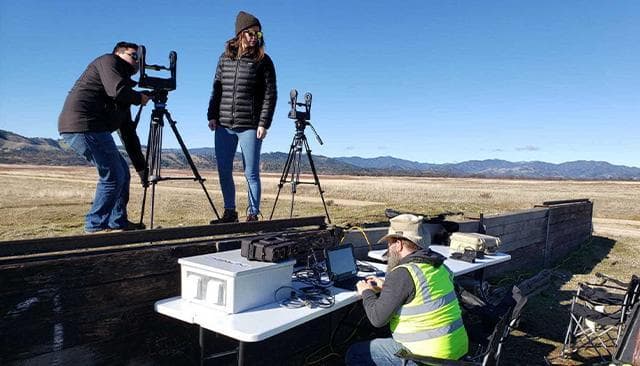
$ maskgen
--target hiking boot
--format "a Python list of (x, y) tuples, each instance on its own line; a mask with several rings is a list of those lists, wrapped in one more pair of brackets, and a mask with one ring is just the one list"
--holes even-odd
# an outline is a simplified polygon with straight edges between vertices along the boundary
[(246, 218), (246, 222), (251, 222), (260, 220), (257, 214), (248, 214)]
[(210, 224), (227, 223), (231, 223), (238, 222), (238, 215), (236, 211), (232, 209), (225, 209), (222, 218), (213, 220), (210, 221)]

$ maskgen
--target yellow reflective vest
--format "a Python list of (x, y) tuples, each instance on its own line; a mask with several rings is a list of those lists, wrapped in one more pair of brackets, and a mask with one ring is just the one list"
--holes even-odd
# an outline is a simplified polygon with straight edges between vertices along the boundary
[(392, 317), (390, 321), (390, 326), (393, 338), (414, 354), (449, 359), (459, 359), (468, 352), (468, 338), (462, 320), (460, 307), (454, 290), (452, 274), (443, 264), (437, 268), (427, 263), (409, 263), (397, 266), (394, 270), (400, 267), (407, 268), (415, 285), (415, 297), (411, 302), (402, 306)]

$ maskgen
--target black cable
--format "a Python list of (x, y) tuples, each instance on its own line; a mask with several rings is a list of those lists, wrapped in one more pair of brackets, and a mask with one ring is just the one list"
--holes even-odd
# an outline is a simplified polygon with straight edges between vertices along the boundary
[[(314, 285), (297, 289), (291, 286), (282, 286), (275, 290), (274, 295), (275, 302), (279, 302), (281, 306), (294, 309), (304, 307), (306, 306), (312, 308), (331, 308), (335, 303), (335, 297), (329, 287), (325, 287)], [(284, 289), (290, 289), (289, 296), (283, 299), (279, 299), (278, 294)]]

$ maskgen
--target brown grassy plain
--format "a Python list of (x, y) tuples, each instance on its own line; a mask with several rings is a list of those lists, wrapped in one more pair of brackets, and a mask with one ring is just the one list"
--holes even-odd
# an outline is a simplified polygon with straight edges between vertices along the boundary
[[(530, 208), (545, 201), (581, 198), (590, 198), (594, 203), (595, 222), (603, 227), (633, 228), (640, 219), (640, 182), (543, 181), (451, 178), (378, 177), (320, 176), (332, 222), (340, 225), (383, 221), (385, 207), (434, 215), (446, 211), (463, 211), (467, 217), (477, 217), (478, 213), (491, 214)], [(92, 201), (97, 176), (94, 167), (67, 167), (0, 165), (0, 238), (4, 240), (78, 234), (82, 232), (83, 216)], [(208, 224), (213, 214), (199, 185), (191, 181), (166, 181), (157, 185), (155, 223), (164, 227)], [(294, 216), (317, 215), (324, 214), (317, 188), (312, 185), (301, 185), (295, 195)], [(262, 209), (264, 217), (268, 218), (271, 212), (280, 174), (263, 174)], [(290, 184), (284, 184), (273, 218), (288, 218), (291, 200)], [(140, 214), (142, 189), (133, 178), (129, 212), (131, 221), (137, 221)], [(207, 180), (206, 185), (218, 210), (223, 210), (216, 173), (212, 171), (201, 171)], [(246, 184), (242, 175), (236, 175), (237, 203), (241, 218), (246, 205)], [(163, 170), (163, 176), (189, 175), (189, 171)], [(311, 177), (307, 176), (301, 180), (312, 181)]]
[[(568, 319), (567, 310), (571, 295), (580, 281), (595, 280), (594, 273), (601, 272), (624, 281), (640, 268), (640, 182), (499, 180), (494, 179), (320, 176), (332, 222), (341, 225), (384, 221), (384, 208), (391, 208), (434, 215), (445, 211), (462, 211), (468, 218), (483, 213), (487, 215), (530, 208), (545, 201), (588, 198), (594, 202), (594, 239), (563, 262), (554, 267), (554, 279), (550, 288), (530, 301), (524, 313), (521, 328), (510, 340), (503, 356), (504, 364), (561, 364), (565, 365), (588, 364), (594, 361), (593, 354), (581, 354), (578, 361), (561, 359), (559, 352)], [(96, 172), (92, 167), (65, 167), (0, 165), (0, 240), (81, 234), (83, 225), (83, 216), (89, 207), (95, 190)], [(200, 225), (208, 223), (213, 214), (199, 185), (191, 181), (167, 181), (157, 185), (155, 224), (163, 227)], [(316, 186), (311, 185), (299, 186), (295, 199), (294, 216), (324, 215)], [(263, 174), (262, 211), (266, 220), (271, 212), (280, 174)], [(215, 171), (201, 171), (218, 210), (222, 211), (222, 200)], [(133, 179), (129, 212), (131, 221), (138, 221), (143, 189)], [(288, 217), (291, 199), (290, 184), (282, 188), (274, 218)], [(237, 202), (242, 220), (246, 201), (246, 185), (242, 176), (237, 174)], [(503, 283), (514, 282), (523, 274), (515, 274), (498, 280)], [(162, 174), (168, 176), (189, 175), (189, 171), (166, 171)], [(303, 181), (312, 181), (307, 175)]]

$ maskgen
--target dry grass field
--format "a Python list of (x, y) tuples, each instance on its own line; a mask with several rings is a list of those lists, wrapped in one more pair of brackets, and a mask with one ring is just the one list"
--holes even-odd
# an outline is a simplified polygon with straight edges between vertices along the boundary
[[(522, 327), (510, 340), (504, 355), (504, 364), (559, 364), (568, 365), (593, 363), (595, 359), (589, 354), (581, 354), (577, 361), (562, 359), (559, 353), (568, 319), (567, 310), (570, 297), (580, 281), (593, 280), (597, 271), (625, 281), (640, 268), (640, 182), (544, 181), (444, 178), (320, 176), (332, 223), (343, 225), (384, 221), (384, 208), (392, 208), (432, 215), (447, 211), (462, 211), (466, 217), (476, 217), (480, 212), (487, 215), (530, 208), (545, 201), (588, 198), (594, 202), (594, 239), (554, 268), (554, 280), (549, 289), (530, 301), (523, 315)], [(60, 167), (0, 165), (0, 240), (23, 239), (38, 237), (82, 234), (83, 216), (92, 201), (97, 173), (90, 167)], [(155, 224), (163, 227), (199, 225), (208, 223), (213, 214), (199, 185), (191, 181), (166, 181), (157, 185)], [(316, 186), (311, 184), (297, 187), (293, 216), (324, 215)], [(269, 219), (280, 175), (264, 173), (262, 208), (264, 219)], [(215, 171), (201, 171), (218, 210), (222, 212), (222, 201)], [(274, 218), (289, 217), (291, 198), (290, 184), (282, 188)], [(135, 179), (131, 187), (130, 220), (137, 221), (140, 214), (142, 190)], [(246, 204), (246, 184), (242, 175), (236, 175), (237, 201), (242, 220)], [(162, 171), (165, 176), (189, 175), (189, 171), (168, 171)], [(515, 282), (521, 273), (497, 280), (504, 283)], [(312, 181), (307, 175), (303, 181)]]
[[(385, 207), (434, 215), (446, 211), (463, 211), (467, 217), (477, 217), (478, 213), (491, 214), (530, 208), (545, 201), (581, 198), (590, 198), (594, 203), (594, 214), (596, 225), (608, 230), (636, 232), (640, 221), (640, 182), (542, 181), (448, 178), (375, 177), (320, 176), (332, 222), (341, 225), (383, 221)], [(90, 167), (65, 167), (0, 165), (0, 236), (2, 240), (78, 234), (82, 232), (83, 216), (89, 207), (94, 193), (96, 177), (95, 169)], [(207, 224), (214, 216), (199, 185), (192, 181), (167, 181), (157, 184), (155, 223), (164, 227)], [(312, 185), (300, 185), (295, 196), (293, 216), (324, 215), (317, 187)], [(280, 174), (263, 174), (262, 209), (265, 220), (271, 214)], [(142, 191), (134, 172), (132, 181), (129, 214), (132, 221), (139, 220)], [(223, 207), (216, 172), (202, 170), (201, 175), (207, 179), (206, 186), (220, 213)], [(273, 218), (288, 218), (291, 205), (291, 185), (284, 184)], [(242, 175), (236, 175), (237, 203), (241, 218), (246, 207), (246, 184)], [(163, 170), (163, 176), (188, 176), (190, 171)], [(312, 178), (308, 176), (301, 179), (312, 183)]]

